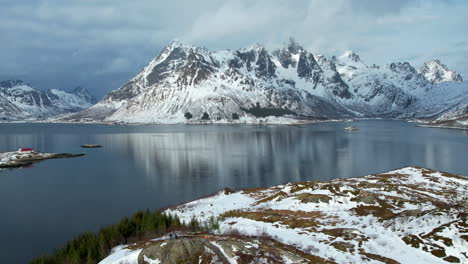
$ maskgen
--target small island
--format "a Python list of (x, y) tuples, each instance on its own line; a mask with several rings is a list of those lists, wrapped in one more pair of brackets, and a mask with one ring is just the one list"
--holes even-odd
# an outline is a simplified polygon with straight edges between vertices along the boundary
[(102, 145), (94, 144), (85, 144), (80, 146), (83, 148), (100, 148), (104, 147)]
[(46, 153), (37, 151), (31, 148), (21, 148), (16, 151), (10, 152), (0, 152), (0, 169), (5, 168), (16, 168), (25, 167), (37, 162), (49, 159), (69, 158), (82, 156), (86, 154), (53, 153)]
[(349, 127), (345, 127), (344, 130), (349, 131), (355, 131), (360, 130), (356, 127), (354, 126), (347, 126)]

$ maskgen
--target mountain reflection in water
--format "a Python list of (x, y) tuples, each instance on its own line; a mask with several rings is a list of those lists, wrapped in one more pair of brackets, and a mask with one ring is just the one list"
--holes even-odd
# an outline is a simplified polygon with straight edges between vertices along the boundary
[[(352, 168), (352, 152), (344, 151), (349, 146), (349, 138), (338, 137), (334, 132), (312, 132), (299, 128), (294, 127), (287, 130), (271, 128), (267, 131), (217, 131), (213, 133), (190, 132), (184, 133), (130, 134), (107, 135), (104, 143), (112, 151), (124, 153), (143, 171), (145, 176), (150, 182), (158, 184), (176, 181), (197, 181), (203, 178), (213, 178), (218, 182), (217, 186), (250, 186), (256, 186), (310, 179), (310, 175), (316, 175), (318, 180), (327, 180), (343, 174)], [(330, 171), (326, 174), (318, 173), (326, 169)]]

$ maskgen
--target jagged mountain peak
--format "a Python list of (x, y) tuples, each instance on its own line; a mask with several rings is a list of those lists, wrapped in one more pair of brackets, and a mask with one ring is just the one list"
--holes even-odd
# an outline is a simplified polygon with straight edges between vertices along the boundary
[(425, 62), (419, 71), (427, 80), (433, 83), (450, 82), (461, 82), (464, 80), (458, 72), (449, 70), (449, 68), (438, 59), (432, 59), (432, 60)]
[(300, 60), (304, 61), (304, 58), (307, 57), (311, 58), (313, 60), (312, 64), (315, 64), (315, 59), (312, 54), (303, 48), (295, 39), (291, 37), (288, 43), (281, 48), (273, 51), (272, 55), (277, 58), (282, 67), (287, 68), (291, 67), (296, 68), (296, 67)]
[(355, 68), (362, 68), (362, 67), (366, 68), (368, 67), (366, 63), (364, 63), (364, 62), (358, 54), (351, 50), (347, 50), (341, 55), (337, 57), (336, 56), (332, 56), (331, 60), (336, 64), (342, 66), (350, 67), (354, 69)]
[[(234, 50), (211, 51), (175, 41), (164, 48), (160, 55), (151, 61), (145, 69), (123, 86), (111, 92), (100, 102), (85, 112), (69, 117), (74, 120), (91, 119), (96, 120), (150, 123), (155, 122), (185, 122), (188, 115), (196, 120), (209, 118), (214, 119), (230, 120), (234, 115), (243, 118), (254, 118), (252, 113), (263, 113), (271, 111), (277, 113), (291, 113), (311, 117), (341, 117), (345, 116), (392, 117), (419, 115), (416, 104), (421, 101), (425, 93), (434, 92), (433, 86), (407, 62), (392, 63), (381, 67), (367, 67), (356, 52), (349, 51), (341, 56), (331, 58), (310, 53), (291, 38), (288, 44), (277, 50), (271, 51), (258, 44), (245, 48)], [(424, 109), (425, 113), (431, 111)]]
[(97, 103), (97, 100), (95, 96), (86, 88), (81, 86), (77, 86), (70, 91), (70, 93), (81, 97), (93, 104)]
[(77, 86), (71, 90), (71, 93), (77, 94), (84, 93), (89, 93), (89, 91), (85, 88), (81, 86)]
[(338, 58), (343, 59), (348, 59), (354, 62), (358, 62), (362, 60), (361, 59), (355, 52), (351, 50), (347, 50)]
[(169, 43), (162, 51), (159, 55), (150, 62), (147, 67), (152, 68), (158, 64), (166, 60), (173, 60), (184, 59), (189, 55), (200, 54), (204, 54), (209, 53), (207, 49), (186, 43), (176, 39)]
[(268, 78), (272, 77), (276, 75), (276, 65), (272, 62), (272, 57), (267, 49), (263, 45), (259, 44), (256, 44), (248, 48), (240, 49), (235, 52), (235, 58), (231, 60), (229, 64), (230, 68), (234, 70), (238, 70), (245, 66), (248, 71), (254, 71), (256, 77), (261, 78)]
[(436, 64), (443, 68), (448, 70), (447, 66), (441, 62), (438, 58), (434, 58), (424, 63), (424, 65), (427, 65)]
[(297, 54), (305, 52), (307, 52), (307, 50), (298, 42), (292, 37), (290, 37), (288, 41), (289, 42), (286, 42), (280, 50), (286, 51), (290, 53), (291, 54)]
[(296, 54), (297, 54), (304, 50), (304, 49), (294, 38), (290, 37), (289, 40), (289, 44), (288, 42), (287, 48), (291, 53)]
[(268, 53), (268, 51), (263, 44), (257, 42), (247, 47), (238, 49), (236, 52), (245, 53)]
[(415, 73), (417, 72), (415, 68), (408, 62), (393, 62), (388, 65), (389, 69), (395, 72), (402, 72)]
[(13, 120), (36, 119), (43, 119), (52, 116), (72, 112), (80, 111), (91, 106), (93, 102), (91, 102), (91, 96), (83, 91), (80, 93), (67, 92), (62, 90), (52, 89), (45, 91), (34, 89), (32, 85), (20, 80), (8, 80), (0, 82), (0, 120)]
[(8, 80), (0, 81), (0, 88), (12, 88), (16, 87), (21, 86), (31, 87), (32, 89), (32, 85), (21, 80), (17, 79), (15, 80)]
[(173, 50), (177, 48), (190, 49), (199, 49), (201, 48), (187, 42), (183, 41), (179, 39), (173, 39), (164, 49)]

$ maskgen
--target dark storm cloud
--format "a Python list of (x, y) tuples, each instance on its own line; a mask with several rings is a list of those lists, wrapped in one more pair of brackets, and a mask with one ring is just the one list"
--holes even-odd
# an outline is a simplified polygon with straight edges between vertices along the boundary
[(449, 1), (391, 0), (387, 1), (351, 0), (247, 1), (224, 1), (218, 0), (196, 1), (165, 1), (143, 0), (135, 1), (113, 0), (77, 0), (73, 1), (51, 0), (0, 0), (0, 79), (11, 78), (22, 78), (41, 88), (70, 88), (77, 85), (83, 85), (93, 90), (99, 95), (116, 88), (135, 74), (170, 41), (175, 38), (211, 48), (237, 48), (259, 42), (271, 47), (276, 47), (293, 36), (314, 52), (330, 55), (349, 49), (356, 50), (371, 63), (383, 63), (411, 58), (411, 62), (417, 65), (433, 57), (441, 57), (450, 66), (468, 76), (468, 71), (462, 58), (467, 58), (466, 39), (468, 24), (464, 18), (468, 8), (466, 1)]

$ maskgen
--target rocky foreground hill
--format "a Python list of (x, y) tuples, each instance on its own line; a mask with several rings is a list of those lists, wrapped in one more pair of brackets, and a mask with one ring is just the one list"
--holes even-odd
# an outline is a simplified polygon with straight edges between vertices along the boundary
[(189, 223), (194, 218), (201, 222), (209, 223), (214, 227), (211, 233), (180, 234), (180, 239), (172, 240), (165, 236), (116, 247), (102, 263), (392, 263), (468, 263), (468, 230), (467, 177), (415, 167), (408, 167), (389, 172), (356, 178), (338, 179), (326, 182), (316, 181), (286, 184), (268, 188), (260, 188), (237, 191), (225, 190), (211, 197), (200, 199), (165, 211)]
[(291, 39), (288, 45), (276, 50), (269, 50), (260, 45), (237, 50), (213, 51), (175, 41), (170, 44), (137, 75), (120, 88), (111, 92), (95, 105), (87, 110), (62, 118), (61, 121), (86, 122), (172, 123), (206, 121), (229, 122), (238, 120), (250, 122), (270, 116), (284, 116), (294, 119), (380, 118), (421, 119), (433, 120), (447, 113), (455, 113), (468, 107), (468, 85), (457, 72), (452, 71), (438, 60), (427, 61), (419, 71), (407, 62), (395, 62), (380, 66), (367, 63), (354, 52), (347, 52), (340, 56), (328, 57), (312, 53)]

